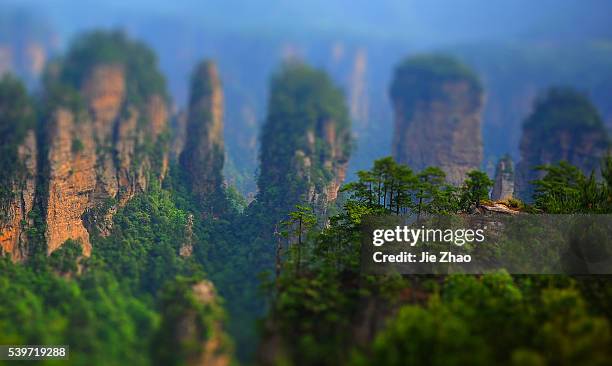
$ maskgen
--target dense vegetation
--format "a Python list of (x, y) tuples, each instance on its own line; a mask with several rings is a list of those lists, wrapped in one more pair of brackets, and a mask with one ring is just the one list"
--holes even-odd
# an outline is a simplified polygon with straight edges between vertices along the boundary
[[(89, 234), (94, 251), (90, 257), (83, 257), (81, 243), (69, 241), (48, 257), (43, 218), (45, 195), (43, 183), (37, 187), (37, 201), (28, 218), (34, 223), (23, 235), (27, 238), (29, 257), (24, 263), (13, 264), (8, 258), (0, 258), (0, 340), (2, 344), (70, 344), (70, 363), (77, 365), (148, 365), (159, 359), (164, 365), (181, 364), (206, 352), (211, 339), (227, 360), (233, 359), (232, 344), (224, 334), (223, 325), (225, 319), (221, 298), (212, 287), (205, 303), (197, 292), (207, 283), (209, 239), (187, 235), (196, 229), (204, 231), (202, 222), (194, 229), (191, 219), (198, 209), (181, 203), (195, 201), (185, 190), (178, 174), (176, 188), (161, 187), (156, 175), (161, 169), (162, 155), (167, 153), (167, 136), (163, 133), (154, 144), (149, 138), (138, 139), (131, 165), (141, 168), (142, 163), (152, 178), (147, 189), (120, 206), (116, 199), (109, 197), (92, 210), (103, 215), (113, 208), (112, 224), (104, 235), (93, 228)], [(35, 127), (37, 111), (43, 125), (48, 122), (49, 114), (61, 106), (67, 106), (79, 113), (87, 113), (80, 92), (83, 83), (95, 67), (105, 64), (119, 65), (126, 73), (127, 96), (121, 103), (139, 108), (143, 120), (145, 103), (154, 93), (165, 97), (163, 78), (157, 69), (155, 55), (143, 44), (130, 40), (121, 33), (95, 32), (78, 38), (63, 59), (48, 68), (42, 98), (31, 101), (24, 88), (14, 79), (7, 77), (0, 82), (0, 131), (2, 135), (2, 191), (11, 194), (19, 192), (11, 183), (19, 177), (14, 167), (20, 163), (16, 156), (16, 146), (22, 142), (26, 130)], [(114, 146), (104, 146), (95, 152), (116, 158)], [(71, 143), (72, 153), (79, 153), (84, 147), (81, 141), (73, 139)], [(183, 246), (195, 247), (195, 256), (184, 255)], [(195, 330), (188, 338), (182, 336), (191, 324)], [(77, 114), (77, 122), (92, 120)], [(146, 154), (150, 164), (144, 165), (142, 159)], [(44, 149), (45, 139), (41, 138), (38, 143)], [(38, 129), (41, 136), (46, 132), (43, 127)], [(8, 212), (3, 205), (1, 213)]]
[[(70, 344), (70, 365), (181, 365), (198, 360), (212, 342), (228, 360), (233, 359), (233, 341), (240, 360), (249, 360), (256, 350), (259, 330), (263, 333), (259, 361), (298, 365), (381, 364), (581, 364), (603, 365), (609, 362), (612, 337), (610, 328), (612, 288), (607, 278), (512, 276), (504, 272), (483, 276), (375, 276), (363, 274), (360, 267), (361, 221), (369, 215), (473, 214), (487, 199), (492, 182), (484, 172), (473, 171), (459, 188), (446, 182), (443, 170), (433, 166), (417, 172), (388, 157), (375, 161), (371, 170), (357, 172), (357, 180), (344, 186), (336, 208), (331, 206), (324, 217), (309, 193), (322, 194), (334, 173), (327, 163), (334, 159), (343, 164), (350, 152), (350, 125), (343, 96), (324, 73), (302, 64), (289, 63), (272, 80), (268, 115), (263, 129), (258, 198), (248, 207), (233, 190), (220, 188), (217, 198), (226, 209), (214, 217), (206, 215), (180, 165), (174, 163), (162, 184), (153, 179), (149, 187), (116, 209), (108, 235), (91, 231), (92, 256), (83, 257), (80, 242), (69, 241), (47, 257), (39, 206), (30, 215), (35, 224), (27, 233), (33, 250), (27, 261), (17, 264), (0, 257), (0, 344)], [(119, 62), (127, 71), (128, 102), (138, 104), (154, 92), (163, 94), (163, 84), (150, 51), (118, 34), (93, 33), (80, 38), (61, 64), (57, 79), (45, 86), (62, 91), (57, 95), (79, 98), (77, 91), (94, 65)], [(546, 176), (537, 182), (534, 207), (512, 202), (525, 211), (551, 213), (612, 213), (612, 159), (606, 159), (602, 165), (600, 181), (565, 163), (542, 167)], [(24, 90), (11, 78), (0, 81), (0, 139), (6, 164), (14, 162), (15, 144), (21, 142), (25, 130), (34, 126), (34, 109)], [(438, 56), (410, 60), (397, 70), (402, 91), (431, 93), (437, 91), (419, 86), (450, 80), (465, 80), (479, 90), (479, 83), (464, 66)], [(210, 92), (207, 80), (193, 79), (193, 99)], [(412, 80), (410, 73), (425, 68), (428, 80)], [(47, 90), (46, 108), (59, 105), (52, 90)], [(258, 330), (255, 319), (269, 311)], [(73, 153), (83, 148), (77, 141), (71, 141)], [(2, 190), (10, 186), (10, 182), (1, 180)]]
[[(114, 216), (113, 231), (110, 236), (93, 238), (94, 251), (90, 258), (82, 258), (80, 243), (68, 242), (47, 258), (44, 252), (35, 255), (24, 264), (13, 264), (6, 258), (1, 259), (0, 298), (5, 300), (0, 307), (0, 341), (4, 344), (70, 344), (71, 364), (80, 365), (102, 364), (107, 365), (149, 365), (154, 360), (165, 360), (164, 365), (181, 364), (182, 356), (200, 352), (205, 341), (211, 336), (219, 337), (228, 356), (231, 356), (231, 344), (215, 327), (224, 320), (224, 313), (219, 307), (222, 300), (216, 297), (211, 304), (203, 304), (193, 300), (190, 287), (206, 278), (203, 264), (195, 258), (183, 258), (178, 254), (182, 242), (175, 239), (185, 237), (187, 213), (175, 206), (168, 191), (158, 187), (138, 196)], [(196, 308), (200, 324), (194, 341), (183, 343), (179, 342), (180, 330), (166, 332), (168, 327), (177, 327), (177, 317), (188, 317)], [(171, 352), (176, 356), (172, 361), (168, 358)]]
[(14, 193), (15, 183), (19, 182), (24, 178), (21, 163), (18, 158), (18, 147), (23, 141), (28, 130), (32, 130), (36, 124), (36, 111), (34, 105), (21, 82), (10, 75), (1, 76), (0, 83), (0, 221), (1, 223), (7, 211), (7, 205)]
[[(455, 275), (446, 277), (434, 276), (375, 276), (366, 274), (360, 269), (361, 219), (372, 214), (394, 214), (398, 212), (406, 214), (464, 212), (486, 198), (490, 180), (473, 171), (463, 187), (452, 187), (445, 183), (443, 173), (432, 167), (416, 174), (387, 158), (375, 162), (373, 169), (359, 173), (359, 181), (346, 185), (345, 189), (349, 196), (341, 213), (331, 218), (327, 226), (310, 231), (301, 245), (302, 259), (298, 261), (295, 250), (289, 250), (276, 284), (270, 287), (273, 305), (267, 324), (265, 339), (284, 340), (280, 349), (264, 358), (265, 362), (287, 362), (298, 365), (377, 364), (485, 365), (494, 364), (530, 365), (549, 364), (575, 364), (604, 365), (609, 358), (612, 341), (611, 316), (607, 302), (611, 300), (612, 286), (607, 277), (531, 276), (511, 276), (504, 272), (479, 276)], [(611, 212), (609, 190), (607, 181), (596, 184), (600, 206), (595, 207), (577, 192), (587, 186), (572, 182), (576, 169), (562, 165), (544, 167), (548, 174), (538, 184), (538, 198), (534, 207), (522, 210), (548, 212)], [(609, 158), (603, 165), (603, 176), (610, 176)]]
[(563, 130), (569, 133), (578, 135), (593, 132), (606, 136), (605, 128), (599, 113), (587, 96), (571, 88), (556, 87), (550, 89), (537, 100), (532, 114), (527, 119), (524, 123), (524, 128), (538, 131), (537, 132), (536, 138), (545, 140), (556, 132)]
[(445, 173), (438, 167), (429, 167), (419, 172), (414, 172), (406, 165), (397, 164), (390, 156), (382, 159), (375, 161), (372, 170), (358, 172), (358, 181), (345, 185), (343, 190), (347, 192), (352, 202), (361, 204), (369, 210), (400, 214), (414, 214), (419, 215), (423, 213), (436, 214), (449, 214), (469, 210), (488, 198), (488, 193), (493, 183), (485, 173), (476, 170), (468, 173), (464, 185), (460, 187), (455, 187), (445, 181)]
[(597, 179), (594, 171), (588, 177), (579, 169), (565, 161), (553, 166), (548, 165), (540, 167), (546, 174), (542, 179), (535, 182), (535, 192), (534, 196), (535, 206), (544, 212), (557, 214), (580, 213), (588, 213), (605, 214), (612, 213), (612, 158), (607, 157), (602, 161), (600, 173), (602, 179)]
[(393, 80), (389, 91), (392, 99), (403, 106), (405, 115), (409, 118), (416, 103), (433, 101), (447, 98), (449, 94), (444, 88), (449, 83), (466, 82), (473, 100), (477, 104), (484, 89), (477, 75), (469, 68), (450, 56), (432, 54), (434, 55), (419, 55), (408, 58), (399, 64), (395, 69)]
[(524, 200), (529, 200), (534, 195), (532, 181), (543, 176), (534, 170), (538, 165), (565, 160), (585, 172), (594, 170), (597, 177), (600, 159), (609, 153), (610, 142), (606, 128), (598, 111), (586, 95), (571, 88), (565, 87), (552, 87), (545, 92), (535, 101), (533, 110), (523, 123), (523, 134), (521, 142), (521, 160), (517, 174), (519, 190), (516, 194)]
[[(313, 69), (303, 63), (289, 62), (272, 78), (267, 118), (262, 129), (261, 139), (260, 166), (257, 201), (266, 208), (270, 217), (277, 220), (300, 201), (309, 201), (313, 198), (306, 196), (310, 187), (314, 187), (314, 192), (320, 194), (332, 179), (334, 173), (325, 163), (330, 162), (334, 165), (333, 159), (347, 160), (350, 152), (350, 122), (343, 95), (324, 72)], [(326, 136), (329, 123), (333, 131), (330, 136)], [(340, 150), (337, 157), (332, 155), (332, 149)]]
[(127, 102), (138, 105), (146, 102), (148, 97), (155, 94), (166, 97), (165, 79), (157, 69), (157, 58), (148, 46), (142, 43), (128, 38), (125, 33), (118, 31), (109, 32), (95, 31), (78, 36), (72, 44), (68, 53), (61, 62), (61, 69), (58, 73), (60, 81), (64, 84), (79, 90), (94, 68), (99, 65), (116, 65), (122, 68), (126, 76)]

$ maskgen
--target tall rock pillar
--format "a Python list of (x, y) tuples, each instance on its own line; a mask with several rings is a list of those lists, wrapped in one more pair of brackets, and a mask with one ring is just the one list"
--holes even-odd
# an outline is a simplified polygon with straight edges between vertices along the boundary
[(198, 198), (202, 207), (214, 212), (219, 208), (223, 181), (222, 172), (224, 161), (223, 122), (223, 94), (217, 68), (215, 64), (209, 61), (204, 61), (197, 66), (192, 76), (189, 106), (187, 120), (185, 145), (179, 160), (187, 176), (188, 183), (192, 191)]
[(481, 132), (481, 115), (484, 99), (483, 89), (478, 79), (472, 71), (452, 58), (441, 56), (416, 56), (403, 61), (396, 69), (390, 92), (395, 114), (395, 120), (392, 150), (394, 158), (399, 162), (407, 165), (416, 170), (421, 170), (429, 166), (437, 166), (443, 169), (450, 183), (461, 184), (465, 178), (468, 171), (479, 168), (483, 157), (483, 150)]

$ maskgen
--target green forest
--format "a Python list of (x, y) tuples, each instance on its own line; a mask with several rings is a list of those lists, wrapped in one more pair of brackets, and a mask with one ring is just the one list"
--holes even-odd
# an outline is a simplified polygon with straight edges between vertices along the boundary
[[(17, 78), (5, 75), (0, 82), (0, 223), (10, 222), (25, 206), (27, 182), (34, 181), (33, 206), (16, 225), (21, 231), (18, 247), (26, 254), (17, 262), (7, 252), (0, 256), (0, 345), (70, 345), (70, 361), (40, 361), (49, 365), (413, 365), (609, 365), (612, 358), (612, 284), (610, 276), (512, 275), (505, 271), (483, 275), (370, 275), (361, 270), (362, 220), (371, 216), (479, 215), (479, 207), (493, 204), (489, 194), (495, 181), (479, 168), (469, 171), (462, 185), (448, 184), (444, 170), (433, 165), (418, 172), (388, 156), (373, 161), (371, 169), (359, 171), (353, 181), (341, 182), (354, 147), (349, 112), (343, 92), (325, 72), (295, 60), (281, 65), (270, 80), (267, 113), (260, 132), (258, 192), (250, 202), (222, 179), (223, 158), (222, 143), (209, 150), (196, 139), (211, 127), (214, 87), (206, 73), (210, 64), (204, 62), (192, 78), (187, 148), (198, 149), (189, 159), (201, 169), (196, 172), (167, 152), (174, 133), (167, 125), (157, 135), (150, 114), (152, 96), (170, 99), (154, 53), (145, 45), (118, 32), (91, 32), (76, 39), (65, 54), (46, 67), (42, 93), (31, 96)], [(612, 156), (601, 156), (597, 170), (588, 171), (564, 161), (532, 167), (541, 175), (532, 182), (534, 194), (529, 201), (511, 197), (498, 203), (524, 215), (561, 214), (612, 214)], [(441, 82), (461, 79), (477, 90), (484, 88), (470, 70), (444, 56), (422, 56), (399, 64), (391, 90), (393, 98), (433, 98)], [(87, 230), (91, 253), (86, 255), (84, 240), (68, 239), (56, 251), (48, 248), (53, 191), (61, 188), (85, 185), (87, 171), (101, 182), (111, 168), (119, 181), (116, 196), (92, 187), (77, 192), (72, 202), (88, 202), (80, 216)], [(600, 118), (584, 96), (565, 89), (552, 89), (523, 128), (574, 128), (574, 120), (604, 135)], [(81, 92), (93, 71), (101, 65), (117, 65), (125, 75), (125, 90), (107, 142), (87, 134), (102, 119), (96, 105)], [(63, 156), (71, 168), (66, 172), (51, 158), (54, 146), (49, 133), (59, 110), (70, 110), (75, 121)], [(33, 176), (18, 158), (28, 130), (38, 138), (38, 165)], [(208, 196), (198, 195), (194, 187), (204, 181), (213, 182)], [(578, 100), (577, 106), (566, 111), (564, 99)], [(130, 130), (132, 113), (138, 114), (137, 128)], [(428, 71), (417, 80), (405, 75)]]

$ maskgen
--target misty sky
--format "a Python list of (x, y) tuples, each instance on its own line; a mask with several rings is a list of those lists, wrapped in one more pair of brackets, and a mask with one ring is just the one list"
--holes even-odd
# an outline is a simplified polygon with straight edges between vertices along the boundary
[(116, 26), (147, 17), (177, 18), (195, 27), (220, 31), (249, 32), (253, 31), (284, 34), (301, 34), (312, 32), (386, 38), (421, 43), (444, 43), (482, 41), (502, 39), (517, 39), (545, 34), (552, 29), (564, 36), (579, 36), (581, 32), (609, 34), (608, 23), (612, 9), (612, 1), (604, 0), (378, 0), (225, 0), (221, 1), (201, 0), (105, 0), (101, 1), (85, 0), (0, 0), (0, 4), (18, 4), (23, 7), (33, 7), (51, 19), (60, 31), (67, 33), (96, 26)]

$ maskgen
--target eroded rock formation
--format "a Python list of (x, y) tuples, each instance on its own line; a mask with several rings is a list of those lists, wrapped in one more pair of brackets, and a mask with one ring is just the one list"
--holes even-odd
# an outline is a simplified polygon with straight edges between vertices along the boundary
[(329, 202), (336, 199), (339, 187), (345, 175), (350, 149), (350, 120), (343, 96), (338, 89), (334, 87), (327, 75), (302, 64), (289, 63), (273, 79), (267, 119), (263, 128), (261, 154), (261, 171), (258, 182), (259, 192), (257, 199), (266, 209), (269, 214), (275, 210), (280, 216), (295, 208), (295, 203), (308, 202), (324, 212)]
[(12, 259), (17, 261), (24, 259), (27, 255), (27, 236), (24, 230), (31, 225), (30, 213), (34, 207), (35, 202), (36, 180), (38, 172), (38, 150), (36, 137), (33, 130), (28, 130), (24, 140), (17, 148), (17, 157), (19, 162), (23, 164), (24, 172), (17, 180), (13, 182), (11, 189), (13, 195), (7, 205), (3, 208), (3, 220), (0, 220), (0, 247), (4, 253), (10, 255)]
[(83, 247), (83, 254), (87, 256), (91, 251), (91, 245), (89, 239), (89, 234), (83, 223), (82, 216), (88, 208), (92, 207), (92, 200), (97, 181), (95, 167), (96, 163), (95, 146), (92, 131), (91, 121), (77, 121), (71, 111), (63, 109), (58, 109), (52, 119), (48, 133), (48, 152), (47, 193), (45, 209), (45, 215), (47, 246), (47, 252), (50, 253), (57, 249), (68, 239), (79, 241)]
[(155, 341), (158, 345), (155, 349), (158, 354), (155, 360), (160, 364), (170, 364), (177, 359), (181, 360), (180, 364), (192, 366), (225, 366), (231, 364), (233, 351), (227, 341), (222, 322), (222, 311), (219, 304), (214, 285), (207, 280), (197, 281), (184, 279), (165, 289), (162, 295), (162, 319), (159, 336)]
[(492, 200), (504, 200), (513, 197), (514, 191), (514, 165), (510, 155), (506, 155), (497, 162), (495, 173), (494, 183), (491, 195)]
[(536, 100), (532, 114), (526, 119), (523, 125), (523, 133), (520, 146), (521, 160), (517, 166), (516, 172), (515, 193), (523, 200), (530, 201), (533, 193), (532, 181), (543, 177), (544, 172), (536, 169), (538, 166), (566, 161), (578, 167), (587, 175), (594, 171), (598, 175), (600, 161), (610, 148), (608, 136), (599, 113), (586, 96), (574, 90), (566, 88), (552, 88)]
[(217, 69), (214, 63), (205, 61), (196, 67), (191, 83), (191, 91), (186, 129), (185, 146), (180, 158), (180, 163), (186, 174), (192, 192), (199, 198), (200, 204), (214, 211), (215, 202), (223, 184), (222, 173), (224, 158), (223, 133), (223, 95)]
[(396, 70), (390, 93), (395, 111), (395, 123), (392, 149), (394, 158), (399, 162), (409, 165), (412, 169), (421, 170), (429, 166), (438, 166), (446, 172), (448, 181), (454, 184), (462, 184), (468, 171), (479, 168), (482, 160), (483, 151), (481, 133), (481, 112), (483, 107), (484, 95), (479, 80), (468, 68), (454, 60), (443, 56), (418, 56), (405, 60)]
[[(163, 98), (156, 94), (149, 97), (144, 105), (140, 106), (129, 102), (126, 95), (126, 76), (123, 66), (102, 64), (94, 67), (84, 83), (81, 91), (87, 103), (87, 113), (76, 113), (66, 110), (58, 110), (51, 124), (48, 158), (49, 170), (48, 196), (46, 200), (46, 215), (48, 251), (53, 251), (68, 239), (78, 239), (83, 243), (85, 256), (89, 254), (90, 247), (88, 230), (97, 230), (102, 236), (109, 233), (116, 204), (123, 205), (137, 193), (146, 190), (151, 178), (160, 179), (166, 174), (168, 156), (166, 151), (158, 150), (159, 155), (154, 155), (159, 138), (166, 128), (167, 113)], [(155, 167), (152, 159), (158, 159)]]
[[(104, 236), (110, 233), (113, 213), (136, 194), (147, 189), (154, 180), (162, 181), (168, 168), (167, 123), (168, 115), (163, 78), (157, 69), (155, 58), (151, 51), (141, 44), (128, 39), (121, 33), (94, 32), (85, 35), (75, 43), (64, 59), (50, 68), (45, 83), (45, 107), (41, 141), (37, 141), (33, 126), (27, 134), (23, 134), (21, 124), (31, 125), (36, 121), (32, 116), (23, 121), (12, 121), (34, 108), (28, 106), (26, 92), (4, 80), (7, 95), (18, 99), (7, 107), (7, 114), (2, 116), (2, 127), (7, 126), (7, 143), (11, 146), (20, 143), (14, 152), (12, 147), (6, 151), (23, 163), (23, 168), (1, 160), (11, 170), (0, 178), (15, 190), (13, 195), (7, 195), (9, 203), (0, 223), (0, 241), (4, 252), (9, 252), (16, 259), (22, 259), (26, 253), (24, 231), (30, 224), (29, 212), (38, 204), (44, 224), (47, 252), (51, 253), (71, 238), (82, 244), (84, 256), (91, 253), (90, 235), (94, 232)], [(41, 179), (36, 179), (40, 171)]]
[(34, 214), (39, 167), (39, 152), (38, 139), (36, 133), (36, 110), (22, 82), (11, 76), (0, 77), (0, 254), (9, 255), (14, 261), (25, 259), (29, 251), (30, 236), (27, 230), (32, 223)]

